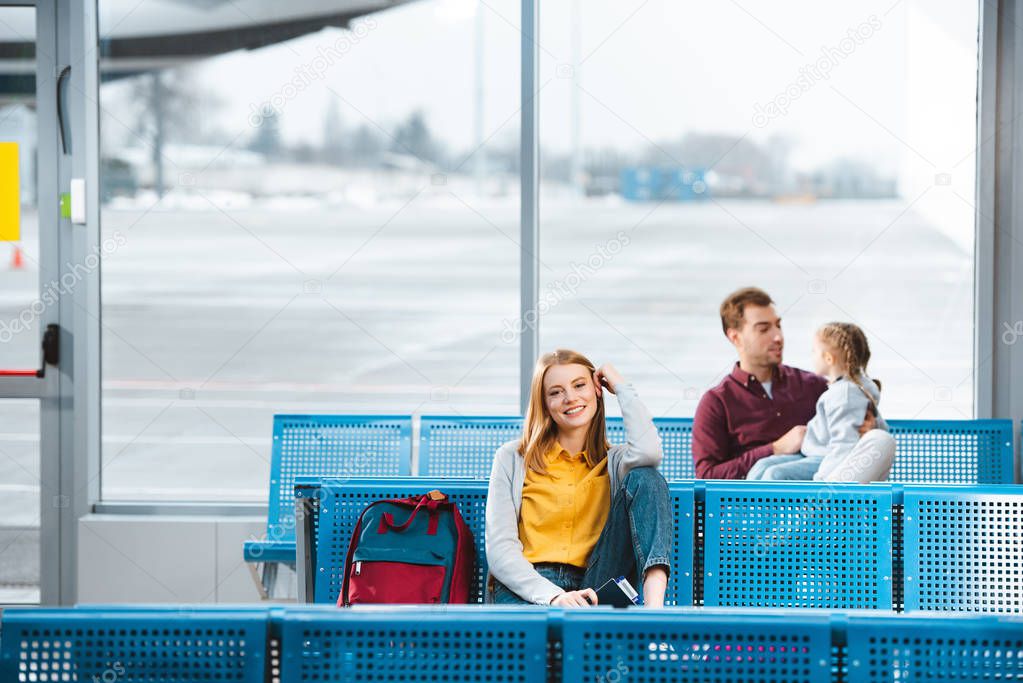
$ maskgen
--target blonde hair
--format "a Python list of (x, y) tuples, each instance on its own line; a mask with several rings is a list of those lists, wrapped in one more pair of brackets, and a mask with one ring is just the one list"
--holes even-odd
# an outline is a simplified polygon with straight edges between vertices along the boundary
[[(530, 398), (518, 451), (524, 458), (526, 467), (540, 474), (547, 474), (545, 457), (557, 440), (557, 426), (548, 410), (544, 393), (544, 380), (547, 372), (552, 366), (575, 364), (584, 366), (589, 372), (591, 381), (595, 367), (589, 359), (577, 352), (565, 349), (558, 349), (540, 356), (535, 366), (531, 383)], [(604, 402), (598, 397), (595, 414), (587, 432), (585, 443), (586, 461), (591, 469), (605, 459), (609, 448), (606, 433)]]
[[(817, 333), (818, 337), (847, 369), (848, 378), (867, 396), (875, 416), (878, 415), (878, 406), (873, 396), (866, 388), (863, 383), (863, 377), (871, 355), (869, 346), (866, 336), (860, 327), (851, 323), (831, 322), (821, 327)], [(879, 389), (881, 383), (876, 382)]]

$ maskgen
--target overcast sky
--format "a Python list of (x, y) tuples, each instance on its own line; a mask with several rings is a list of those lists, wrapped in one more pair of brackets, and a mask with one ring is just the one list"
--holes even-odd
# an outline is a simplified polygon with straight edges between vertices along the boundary
[[(842, 155), (870, 160), (897, 174), (908, 156), (923, 156), (938, 166), (950, 165), (969, 152), (974, 138), (977, 4), (958, 1), (890, 0), (857, 2), (691, 2), (687, 0), (584, 1), (580, 4), (581, 71), (581, 134), (584, 147), (613, 146), (630, 150), (697, 131), (749, 136), (760, 141), (779, 133), (795, 141), (794, 163), (805, 168)], [(458, 148), (473, 144), (476, 4), (473, 0), (418, 1), (370, 16), (375, 25), (309, 87), (285, 105), (280, 120), (288, 139), (320, 140), (328, 98), (338, 99), (343, 120), (350, 126), (369, 120), (388, 129), (415, 108), (425, 110), (431, 130)], [(250, 105), (276, 95), (299, 68), (311, 68), (318, 48), (327, 48), (341, 36), (339, 31), (327, 30), (282, 45), (228, 55), (203, 63), (199, 77), (225, 98), (224, 128), (244, 130)], [(483, 7), (485, 47), (484, 130), (498, 139), (517, 130), (519, 60), (518, 3), (511, 0), (487, 0)], [(572, 1), (542, 2), (541, 29), (541, 134), (545, 148), (568, 149), (572, 124), (570, 97), (574, 84), (563, 66), (574, 63), (571, 45)], [(817, 62), (825, 48), (835, 48), (830, 78), (804, 84), (786, 114), (757, 127), (753, 121), (756, 104), (766, 105), (800, 79), (802, 69)], [(866, 26), (869, 35), (848, 52), (847, 33)]]

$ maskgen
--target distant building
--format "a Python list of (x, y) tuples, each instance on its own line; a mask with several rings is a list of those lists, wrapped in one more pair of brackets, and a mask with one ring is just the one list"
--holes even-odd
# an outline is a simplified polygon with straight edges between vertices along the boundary
[(898, 196), (896, 179), (881, 177), (873, 166), (859, 161), (842, 159), (800, 178), (799, 183), (802, 191), (820, 198), (848, 199), (855, 198), (894, 198)]

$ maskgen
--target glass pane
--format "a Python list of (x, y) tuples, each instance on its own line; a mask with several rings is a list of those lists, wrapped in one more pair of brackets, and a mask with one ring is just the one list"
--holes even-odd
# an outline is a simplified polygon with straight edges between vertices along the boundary
[[(16, 152), (9, 147), (4, 154), (5, 164), (17, 157), (20, 198), (20, 234), (17, 240), (0, 242), (0, 368), (7, 370), (38, 369), (41, 358), (40, 346), (46, 301), (40, 297), (39, 250), (36, 184), (35, 44), (35, 9), (26, 7), (0, 7), (0, 51), (5, 56), (0, 62), (0, 144), (17, 144)], [(37, 400), (3, 400), (0, 404), (0, 604), (39, 602), (39, 532), (40, 510), (39, 407)], [(10, 216), (4, 210), (0, 234), (10, 228)]]
[(541, 124), (543, 153), (541, 219), (543, 288), (549, 299), (541, 319), (542, 346), (575, 346), (598, 362), (613, 361), (636, 385), (656, 415), (692, 416), (701, 394), (732, 368), (736, 352), (722, 335), (717, 309), (727, 293), (746, 285), (760, 285), (772, 295), (784, 317), (787, 364), (809, 368), (812, 330), (829, 320), (853, 321), (866, 330), (872, 349), (871, 374), (882, 380), (885, 415), (898, 418), (972, 418), (974, 174), (978, 5), (917, 0), (844, 4), (795, 1), (766, 4), (628, 0), (542, 4)]
[(0, 604), (35, 603), (39, 601), (40, 561), (40, 510), (39, 405), (38, 400), (5, 400), (0, 418), (0, 514)]
[[(106, 79), (101, 89), (104, 237), (124, 243), (104, 261), (103, 497), (110, 499), (265, 500), (268, 483), (272, 420), (274, 413), (511, 413), (517, 410), (517, 337), (505, 331), (518, 309), (518, 31), (505, 20), (518, 17), (517, 3), (439, 0), (406, 4), (352, 19), (348, 29), (327, 28), (282, 42), (254, 16), (235, 27), (241, 40), (254, 48), (205, 57), (223, 47), (194, 39), (195, 59), (153, 72), (120, 71), (117, 3), (100, 1)], [(225, 13), (181, 8), (190, 32), (213, 31)], [(150, 11), (144, 3), (125, 25)]]

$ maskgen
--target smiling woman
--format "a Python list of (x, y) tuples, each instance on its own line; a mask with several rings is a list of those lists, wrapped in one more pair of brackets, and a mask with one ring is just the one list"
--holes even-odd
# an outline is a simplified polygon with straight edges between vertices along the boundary
[[(610, 579), (625, 575), (632, 582), (639, 581), (645, 606), (663, 607), (673, 535), (667, 487), (656, 468), (662, 460), (661, 442), (651, 416), (631, 386), (611, 364), (597, 368), (583, 355), (571, 350), (557, 350), (540, 357), (534, 371), (522, 440), (505, 444), (497, 451), (489, 484), (486, 515), (486, 550), (490, 572), (488, 601), (503, 604), (531, 603), (564, 606), (597, 605), (596, 589)], [(617, 396), (623, 415), (628, 445), (608, 445), (606, 434), (603, 399), (605, 391)]]

